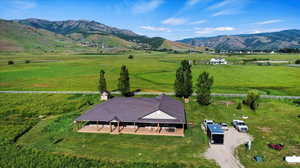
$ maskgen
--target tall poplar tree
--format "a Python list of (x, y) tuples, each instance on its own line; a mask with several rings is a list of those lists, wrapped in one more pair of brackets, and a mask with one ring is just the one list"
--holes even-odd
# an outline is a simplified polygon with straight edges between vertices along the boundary
[(208, 74), (210, 73), (206, 72), (203, 72), (203, 73), (199, 75), (196, 86), (197, 102), (200, 104), (205, 105), (209, 105), (211, 102), (211, 90), (213, 83), (213, 77)]
[(181, 62), (181, 66), (177, 69), (176, 74), (176, 78), (174, 84), (175, 95), (178, 97), (183, 97), (186, 99), (190, 97), (192, 95), (193, 91), (192, 77), (191, 66), (188, 61), (189, 60), (184, 60)]
[(105, 78), (105, 71), (104, 70), (100, 70), (99, 81), (98, 89), (101, 95), (104, 91), (107, 91), (107, 86)]
[(122, 65), (119, 79), (118, 84), (118, 88), (122, 95), (125, 96), (129, 96), (130, 92), (130, 86), (129, 73), (127, 67), (124, 65)]

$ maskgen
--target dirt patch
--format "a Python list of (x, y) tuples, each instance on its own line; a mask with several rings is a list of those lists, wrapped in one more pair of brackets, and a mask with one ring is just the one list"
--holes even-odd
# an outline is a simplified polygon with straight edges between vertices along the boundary
[(42, 87), (43, 88), (47, 87), (48, 89), (49, 85), (47, 84), (34, 84), (31, 86), (36, 87)]
[(231, 101), (218, 101), (218, 104), (222, 104), (226, 105), (226, 106), (235, 104), (235, 102)]
[(0, 86), (9, 86), (11, 84), (8, 83), (0, 82)]
[(142, 89), (143, 92), (159, 92), (157, 93), (162, 92), (158, 90), (146, 89)]

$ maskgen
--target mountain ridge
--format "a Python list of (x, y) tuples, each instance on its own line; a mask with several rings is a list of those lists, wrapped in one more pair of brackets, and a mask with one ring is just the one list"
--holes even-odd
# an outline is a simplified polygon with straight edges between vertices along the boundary
[(224, 35), (222, 35), (211, 37), (202, 37), (190, 38), (177, 41), (181, 42), (195, 46), (204, 46), (218, 50), (278, 50), (284, 48), (300, 48), (300, 30), (296, 29), (291, 29), (275, 32), (271, 32), (251, 34)]

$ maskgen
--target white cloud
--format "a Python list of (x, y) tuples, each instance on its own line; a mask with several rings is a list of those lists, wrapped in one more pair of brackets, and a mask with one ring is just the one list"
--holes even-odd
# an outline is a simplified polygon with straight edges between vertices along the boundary
[(256, 24), (263, 25), (277, 23), (282, 22), (282, 20), (276, 19), (272, 20), (269, 20), (261, 22), (256, 23)]
[(22, 0), (15, 0), (11, 2), (13, 3), (11, 4), (13, 4), (15, 8), (19, 9), (23, 9), (23, 10), (27, 9), (31, 9), (36, 7), (37, 5), (36, 3), (32, 1)]
[(182, 18), (169, 18), (167, 19), (163, 21), (162, 20), (162, 24), (173, 25), (181, 25), (187, 22), (186, 21), (186, 20)]
[(265, 29), (250, 31), (246, 33), (254, 34), (261, 33), (276, 32), (286, 30), (289, 28), (275, 28), (273, 29)]
[(217, 27), (213, 28), (196, 28), (199, 30), (194, 33), (201, 35), (205, 35), (212, 34), (217, 32), (232, 31), (236, 29), (232, 27)]
[(224, 1), (217, 3), (209, 7), (208, 9), (213, 10), (214, 9), (218, 9), (227, 5), (229, 5), (235, 2), (237, 0), (224, 0)]
[(245, 6), (249, 3), (249, 0), (224, 0), (220, 2), (213, 5), (207, 8), (209, 9), (207, 10), (218, 11), (214, 13), (213, 12), (212, 16), (216, 16), (229, 15), (237, 14), (246, 11), (244, 10)]
[(155, 31), (166, 32), (171, 32), (171, 30), (167, 28), (161, 27), (146, 26), (141, 26), (140, 28), (147, 30)]
[(149, 12), (159, 7), (164, 1), (162, 0), (150, 0), (148, 1), (143, 1), (138, 3), (134, 5), (132, 9), (134, 13), (144, 13)]
[(199, 21), (194, 21), (190, 23), (191, 25), (202, 24), (207, 22), (207, 20), (197, 20)]
[(187, 0), (186, 6), (192, 6), (197, 4), (200, 0)]
[(231, 10), (224, 10), (217, 12), (212, 15), (212, 16), (216, 17), (214, 16), (217, 16), (230, 15), (235, 13), (235, 11)]

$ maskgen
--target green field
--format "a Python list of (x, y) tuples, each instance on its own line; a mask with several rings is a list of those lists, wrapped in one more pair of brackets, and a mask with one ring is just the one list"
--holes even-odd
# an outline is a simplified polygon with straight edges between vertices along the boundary
[[(16, 53), (0, 53), (0, 82), (1, 90), (40, 90), (79, 91), (97, 91), (98, 71), (103, 68), (106, 72), (106, 78), (109, 90), (115, 90), (117, 87), (117, 81), (121, 65), (127, 65), (129, 68), (132, 89), (140, 89), (143, 91), (161, 91), (172, 92), (176, 69), (180, 61), (184, 59), (206, 61), (213, 57), (221, 57), (217, 55), (203, 54), (193, 54), (190, 56), (187, 54), (170, 54), (162, 52), (153, 52), (149, 53), (140, 51), (133, 51), (122, 54), (113, 55), (70, 54), (72, 53), (58, 54)], [(201, 72), (207, 71), (214, 76), (215, 82), (213, 88), (213, 92), (220, 93), (245, 93), (250, 89), (254, 88), (260, 90), (263, 94), (286, 95), (300, 95), (300, 68), (296, 67), (289, 67), (285, 65), (259, 66), (255, 64), (249, 64), (219, 65), (215, 66), (200, 64), (192, 67), (194, 82)], [(263, 55), (238, 55), (226, 56), (227, 60), (232, 63), (239, 63), (243, 60), (252, 59), (260, 59), (287, 60), (292, 62), (300, 58), (300, 54), (265, 54)], [(12, 60), (17, 63), (13, 65), (7, 65), (8, 60)], [(134, 59), (128, 59), (129, 54), (134, 55)], [(24, 63), (25, 60), (31, 60), (29, 64)]]
[[(78, 163), (83, 166), (87, 164), (93, 165), (115, 162), (122, 162), (130, 165), (128, 167), (154, 167), (149, 163), (169, 164), (173, 167), (216, 167), (213, 162), (204, 159), (202, 154), (204, 153), (208, 146), (207, 138), (200, 128), (200, 122), (204, 119), (213, 119), (218, 122), (228, 122), (243, 115), (249, 116), (249, 119), (245, 122), (249, 125), (250, 133), (254, 138), (252, 151), (247, 151), (243, 145), (238, 150), (238, 154), (241, 161), (247, 168), (257, 167), (264, 168), (297, 167), (298, 165), (287, 165), (281, 160), (285, 155), (300, 154), (299, 148), (300, 140), (300, 119), (296, 116), (300, 114), (300, 107), (287, 100), (271, 100), (265, 99), (260, 101), (259, 109), (255, 112), (251, 111), (244, 105), (241, 111), (236, 109), (237, 102), (241, 99), (216, 98), (211, 106), (201, 106), (193, 101), (185, 106), (186, 110), (188, 122), (193, 123), (186, 131), (185, 137), (175, 137), (153, 136), (96, 134), (77, 133), (74, 130), (73, 120), (82, 113), (97, 103), (98, 97), (94, 95), (85, 96), (79, 95), (1, 94), (0, 125), (1, 142), (0, 147), (3, 152), (0, 161), (0, 167), (10, 167), (7, 165), (13, 165), (16, 167), (31, 167), (26, 165), (31, 159), (35, 158), (36, 162), (46, 162), (48, 166), (53, 167), (72, 165), (72, 161)], [(281, 143), (285, 144), (285, 148), (280, 152), (268, 148), (267, 143)], [(262, 163), (257, 163), (252, 159), (256, 155), (263, 155), (266, 161)], [(221, 103), (221, 101), (231, 101), (236, 103), (228, 106)], [(17, 163), (12, 163), (11, 157), (16, 157)], [(55, 163), (51, 163), (51, 159), (55, 159)]]

